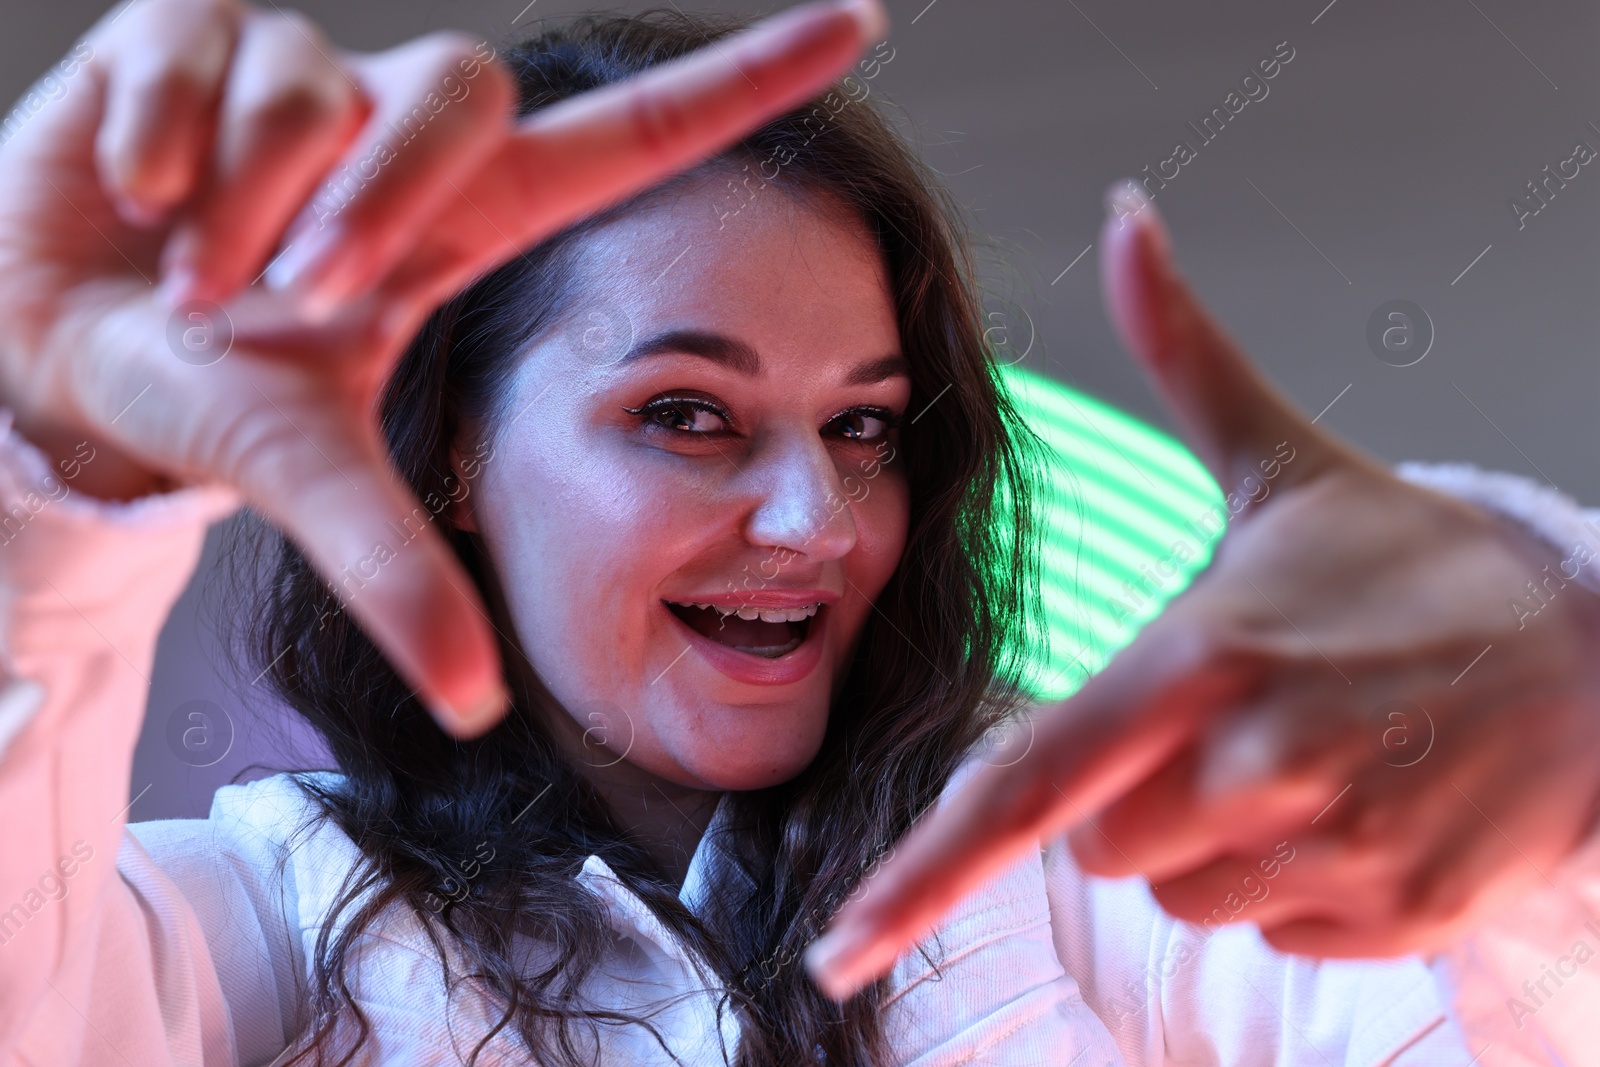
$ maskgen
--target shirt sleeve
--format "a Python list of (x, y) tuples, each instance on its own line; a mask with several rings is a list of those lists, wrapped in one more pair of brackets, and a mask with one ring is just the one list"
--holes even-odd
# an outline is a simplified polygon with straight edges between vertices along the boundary
[[(1532, 1067), (1545, 1064), (1600, 1065), (1600, 1045), (1594, 1020), (1600, 1015), (1600, 964), (1592, 962), (1600, 951), (1600, 833), (1593, 827), (1588, 840), (1530, 892), (1492, 917), (1464, 942), (1430, 958), (1447, 1003), (1486, 1067)], [(1573, 596), (1600, 590), (1600, 510), (1583, 507), (1566, 494), (1518, 475), (1481, 470), (1470, 465), (1405, 463), (1397, 471), (1405, 480), (1462, 498), (1513, 519), (1559, 552), (1561, 575), (1581, 587)]]
[[(901, 957), (890, 976), (891, 992), (884, 1006), (884, 1022), (897, 1063), (915, 1067), (952, 1067), (969, 1064), (1003, 1064), (1009, 1067), (1051, 1067), (1069, 1062), (1075, 1067), (1127, 1067), (1115, 1044), (1055, 952), (1052, 934), (1052, 915), (1041, 852), (1033, 852), (965, 898), (941, 920), (934, 932)], [(943, 805), (982, 763), (971, 758), (950, 778), (940, 799)]]
[(73, 489), (72, 481), (95, 454), (87, 443), (56, 467), (12, 428), (12, 412), (0, 407), (0, 842), (0, 1063), (65, 1064), (92, 1062), (215, 1064), (236, 1062), (234, 1038), (209, 952), (193, 910), (163, 872), (138, 862), (139, 845), (124, 834), (133, 749), (140, 730), (159, 630), (199, 559), (207, 526), (237, 509), (241, 500), (225, 487), (199, 486), (124, 502), (101, 501)]
[(1422, 960), (1315, 960), (1281, 953), (1266, 943), (1243, 912), (1239, 922), (1209, 926), (1180, 921), (1164, 913), (1141, 878), (1105, 879), (1084, 874), (1063, 838), (1046, 845), (1044, 864), (1056, 950), (1066, 970), (1076, 979), (1086, 1001), (1105, 1024), (1129, 1064), (1266, 1065), (1288, 1067), (1466, 1067), (1474, 1058), (1446, 1007), (1436, 978)]

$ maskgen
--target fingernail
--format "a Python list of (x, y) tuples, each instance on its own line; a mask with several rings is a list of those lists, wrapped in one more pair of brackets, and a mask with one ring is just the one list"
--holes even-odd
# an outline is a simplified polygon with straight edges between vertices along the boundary
[(854, 995), (862, 984), (848, 972), (855, 947), (852, 941), (839, 931), (826, 933), (807, 947), (804, 956), (805, 966), (812, 979), (825, 994), (836, 1001), (843, 1001)]
[(1121, 222), (1132, 216), (1138, 216), (1151, 206), (1151, 200), (1138, 182), (1130, 178), (1126, 178), (1112, 184), (1107, 190), (1105, 196), (1105, 205), (1107, 214)]
[(856, 20), (865, 41), (876, 44), (887, 36), (889, 22), (887, 12), (878, 0), (839, 0), (838, 6)]
[(1164, 268), (1170, 257), (1171, 244), (1161, 217), (1146, 189), (1136, 180), (1129, 178), (1115, 183), (1108, 188), (1105, 197), (1107, 217), (1117, 219), (1119, 229), (1134, 219)]
[(330, 315), (339, 298), (335, 288), (342, 270), (343, 234), (338, 226), (332, 225), (306, 230), (295, 236), (275, 260), (270, 263), (262, 277), (267, 288), (286, 294), (292, 293), (313, 320), (322, 321)]
[(211, 293), (203, 291), (204, 281), (198, 270), (199, 237), (197, 228), (191, 220), (179, 223), (167, 239), (160, 258), (161, 283), (157, 293), (170, 309), (191, 300), (213, 298)]
[(200, 283), (197, 275), (191, 268), (181, 267), (165, 273), (157, 289), (157, 298), (166, 309), (173, 310), (192, 300), (199, 299)]
[(161, 223), (167, 214), (166, 209), (154, 207), (124, 195), (115, 195), (113, 199), (113, 208), (125, 222), (137, 228), (153, 228)]
[(306, 275), (319, 257), (332, 244), (330, 231), (326, 228), (302, 232), (291, 239), (289, 244), (270, 262), (261, 277), (267, 288), (284, 292), (293, 287)]
[(458, 732), (466, 736), (478, 736), (503, 717), (510, 704), (509, 695), (501, 684), (497, 683), (485, 696), (469, 705), (454, 709), (437, 702), (430, 705), (436, 720), (443, 724), (448, 723), (452, 732)]

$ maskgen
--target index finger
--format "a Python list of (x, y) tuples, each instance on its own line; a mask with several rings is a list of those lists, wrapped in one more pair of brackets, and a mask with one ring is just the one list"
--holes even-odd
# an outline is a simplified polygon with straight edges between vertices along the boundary
[(889, 969), (896, 958), (935, 926), (940, 917), (972, 890), (1013, 864), (1045, 838), (1067, 831), (1139, 782), (1177, 750), (1192, 731), (1201, 710), (1225, 698), (1219, 690), (1234, 686), (1233, 675), (1215, 670), (1201, 630), (1169, 616), (1158, 620), (1074, 696), (1037, 714), (1026, 754), (985, 765), (906, 836), (891, 856), (837, 914), (827, 933), (807, 951), (806, 962), (815, 982), (829, 995), (841, 1001)]
[(864, 46), (883, 37), (888, 21), (878, 0), (828, 0), (797, 7), (638, 75), (549, 106), (520, 121), (515, 131), (429, 228), (424, 239), (384, 286), (392, 293), (414, 294), (424, 288), (437, 301), (472, 278), (571, 224), (717, 152), (748, 131), (819, 94), (855, 60)]

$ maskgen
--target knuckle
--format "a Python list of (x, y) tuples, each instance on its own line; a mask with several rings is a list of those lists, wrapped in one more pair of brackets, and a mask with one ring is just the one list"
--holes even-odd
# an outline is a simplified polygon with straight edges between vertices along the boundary
[[(1461, 877), (1460, 870), (1474, 868), (1487, 873), (1482, 861), (1491, 854), (1476, 847), (1455, 842), (1438, 849), (1432, 862), (1412, 860), (1397, 882), (1393, 915), (1397, 923), (1413, 930), (1429, 928), (1459, 928), (1472, 917), (1506, 885), (1496, 876)], [(1448, 863), (1442, 858), (1448, 851), (1454, 855)], [(1512, 862), (1512, 856), (1503, 856), (1503, 861)]]
[(140, 102), (139, 106), (154, 113), (165, 115), (187, 115), (199, 110), (208, 102), (214, 91), (213, 81), (201, 70), (187, 63), (179, 56), (173, 56), (166, 62), (135, 73), (130, 77), (129, 93)]
[(351, 99), (350, 93), (328, 82), (303, 80), (273, 87), (271, 91), (243, 105), (241, 119), (259, 137), (271, 140), (281, 140), (343, 124)]
[(635, 142), (649, 158), (656, 159), (668, 156), (673, 146), (681, 142), (691, 126), (689, 110), (677, 99), (669, 93), (648, 92), (637, 94), (630, 102), (628, 108), (628, 126)]
[(1479, 887), (1470, 885), (1465, 880), (1441, 875), (1439, 871), (1418, 868), (1395, 892), (1391, 913), (1395, 922), (1409, 928), (1436, 926), (1448, 927), (1456, 924), (1471, 911)]
[(462, 70), (463, 76), (472, 79), (476, 87), (474, 91), (481, 94), (483, 109), (498, 115), (508, 114), (517, 97), (517, 82), (511, 71), (499, 59), (478, 60), (474, 57), (471, 61), (479, 64), (476, 75), (468, 75)]
[(1440, 879), (1430, 872), (1422, 871), (1408, 880), (1402, 891), (1396, 894), (1391, 914), (1394, 921), (1410, 926), (1439, 922), (1447, 925), (1465, 906), (1466, 894), (1451, 884), (1452, 879)]
[(507, 112), (515, 95), (515, 81), (509, 70), (494, 58), (494, 52), (482, 42), (466, 34), (444, 31), (428, 37), (427, 51), (431, 87), (453, 105), (474, 116), (499, 116)]
[(123, 5), (120, 13), (108, 12), (89, 33), (89, 38), (97, 44), (116, 49), (138, 48), (138, 42), (152, 30), (173, 26), (191, 26), (197, 22), (211, 24), (230, 21), (238, 9), (234, 0), (145, 0), (145, 2)]
[(417, 53), (420, 66), (425, 69), (432, 80), (439, 80), (453, 73), (459, 74), (470, 68), (472, 62), (482, 62), (478, 57), (479, 43), (471, 35), (458, 31), (442, 30), (430, 33), (418, 39), (412, 46)]
[(276, 488), (267, 474), (277, 466), (271, 459), (281, 455), (289, 444), (288, 436), (292, 431), (283, 419), (269, 417), (265, 409), (252, 406), (232, 417), (211, 425), (204, 441), (197, 443), (196, 454), (210, 457), (206, 465), (211, 473), (253, 498), (262, 499), (269, 497)]
[(318, 491), (322, 483), (343, 482), (339, 475), (340, 457), (328, 458), (328, 441), (314, 447), (296, 423), (271, 404), (248, 404), (223, 418), (207, 420), (196, 435), (193, 452), (200, 467), (243, 492), (247, 498), (266, 505), (269, 511), (284, 512), (292, 503)]
[(474, 53), (479, 43), (471, 35), (462, 31), (445, 29), (433, 31), (418, 38), (417, 44), (438, 62), (447, 65), (452, 64), (458, 59)]
[(1207, 662), (1228, 670), (1263, 674), (1274, 665), (1274, 654), (1258, 642), (1250, 634), (1229, 628), (1217, 627), (1201, 633), (1195, 638), (1196, 654), (1203, 656)]
[(150, 0), (143, 14), (145, 18), (171, 24), (172, 20), (214, 19), (218, 17), (231, 17), (239, 11), (237, 0)]
[(1340, 840), (1340, 862), (1367, 875), (1376, 873), (1373, 868), (1380, 858), (1390, 851), (1394, 836), (1394, 828), (1392, 814), (1379, 805), (1366, 803), (1358, 796), (1352, 796), (1348, 811), (1342, 822), (1337, 824)]
[(286, 8), (274, 4), (271, 12), (259, 12), (259, 16), (273, 20), (281, 28), (305, 39), (308, 44), (320, 48), (326, 43), (321, 28), (314, 20), (298, 9)]
[(1343, 883), (1361, 886), (1361, 903), (1363, 912), (1389, 922), (1406, 913), (1408, 894), (1404, 850), (1389, 833), (1368, 829), (1358, 820), (1340, 842), (1330, 869), (1337, 870)]
[(1295, 694), (1276, 694), (1264, 703), (1262, 715), (1274, 718), (1280, 727), (1270, 735), (1273, 776), (1280, 789), (1296, 795), (1321, 794), (1342, 789), (1349, 781), (1352, 765), (1360, 763), (1362, 738), (1359, 731), (1347, 728), (1347, 717), (1336, 709), (1294, 699)]
[(1207, 625), (1194, 627), (1200, 631), (1193, 639), (1197, 654), (1204, 656), (1207, 663), (1227, 672), (1262, 679), (1271, 679), (1294, 667), (1283, 646), (1248, 620), (1224, 615), (1220, 621), (1208, 621)]

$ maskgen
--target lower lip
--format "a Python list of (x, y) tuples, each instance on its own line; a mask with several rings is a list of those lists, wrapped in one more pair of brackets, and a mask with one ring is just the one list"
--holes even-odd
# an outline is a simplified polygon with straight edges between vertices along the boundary
[(797, 648), (780, 657), (771, 659), (739, 651), (708, 638), (696, 631), (663, 604), (662, 608), (692, 647), (710, 666), (731, 679), (747, 684), (769, 686), (787, 685), (801, 681), (813, 671), (820, 661), (828, 610), (822, 609), (812, 618), (804, 640)]

